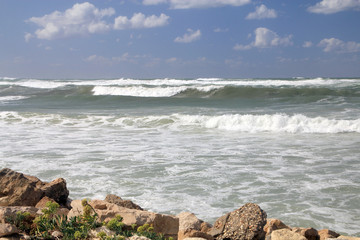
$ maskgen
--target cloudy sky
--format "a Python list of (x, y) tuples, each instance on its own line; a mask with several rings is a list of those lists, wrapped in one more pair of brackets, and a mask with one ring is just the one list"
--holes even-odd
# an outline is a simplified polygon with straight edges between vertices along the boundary
[(236, 78), (259, 77), (360, 77), (360, 0), (187, 0), (90, 0), (86, 1), (60, 0), (0, 0), (0, 77), (51, 78), (118, 78), (122, 77), (141, 78), (174, 77), (181, 78), (204, 77), (225, 77)]

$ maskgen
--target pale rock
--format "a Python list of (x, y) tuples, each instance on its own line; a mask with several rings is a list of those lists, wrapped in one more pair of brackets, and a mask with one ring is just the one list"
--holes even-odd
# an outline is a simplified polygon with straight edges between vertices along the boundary
[(294, 232), (289, 229), (278, 229), (280, 230), (276, 230), (271, 233), (271, 240), (307, 240), (306, 238), (298, 233)]
[(151, 240), (151, 239), (144, 237), (146, 236), (141, 236), (136, 235), (129, 237), (128, 240)]
[(328, 238), (336, 238), (341, 235), (331, 230), (327, 229), (321, 229), (323, 230), (319, 230), (318, 233), (320, 237), (320, 240), (324, 240)]
[(4, 223), (0, 223), (0, 237), (7, 236), (21, 232), (19, 230), (18, 228), (17, 230), (17, 227), (11, 224)]
[(53, 231), (51, 235), (54, 239), (58, 240), (56, 239), (62, 239), (63, 235), (60, 231), (55, 231), (54, 232)]
[(360, 237), (356, 237), (348, 236), (341, 235), (336, 239), (339, 240), (360, 240)]
[[(111, 203), (101, 200), (93, 200), (88, 203), (91, 205), (98, 215), (98, 221), (101, 222), (105, 221), (105, 222), (109, 221), (119, 215), (123, 218), (123, 223), (128, 226), (135, 225), (139, 226), (143, 225), (147, 223), (152, 224), (156, 233), (161, 233), (168, 237), (177, 237), (179, 226), (179, 219), (173, 216), (154, 213), (152, 212), (144, 211), (122, 207), (115, 204)], [(72, 208), (69, 213), (68, 218), (81, 215), (83, 214), (83, 208), (80, 200), (74, 200), (71, 204)]]
[(267, 219), (267, 222), (265, 226), (264, 225), (264, 230), (266, 233), (266, 237), (271, 235), (271, 232), (276, 230), (283, 229), (290, 229), (290, 227), (289, 227), (282, 222), (281, 220), (277, 219)]
[(313, 228), (292, 228), (292, 231), (298, 233), (303, 236), (308, 240), (320, 240), (320, 237), (317, 230)]
[(120, 197), (112, 194), (108, 194), (105, 199), (105, 201), (110, 202), (108, 203), (113, 203), (119, 206), (132, 209), (143, 210), (140, 206), (136, 204), (129, 200), (124, 200)]
[(210, 235), (206, 233), (211, 227), (211, 225), (197, 218), (193, 213), (187, 212), (183, 212), (177, 215), (179, 219), (179, 225), (178, 240), (182, 240), (186, 238), (194, 237), (198, 237), (210, 240), (214, 238)]
[(103, 232), (108, 236), (113, 236), (117, 233), (115, 232), (110, 230), (104, 226), (100, 226), (102, 227), (99, 227), (95, 229), (90, 230), (89, 235), (89, 237), (93, 238), (97, 238), (98, 233)]

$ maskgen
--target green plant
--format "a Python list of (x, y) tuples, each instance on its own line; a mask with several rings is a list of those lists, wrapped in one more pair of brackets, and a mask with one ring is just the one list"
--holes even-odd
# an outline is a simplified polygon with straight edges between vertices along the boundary
[(8, 217), (4, 220), (7, 220), (5, 221), (14, 225), (19, 229), (27, 233), (30, 233), (31, 229), (31, 227), (34, 217), (28, 212), (23, 212), (20, 211), (16, 212), (15, 216)]

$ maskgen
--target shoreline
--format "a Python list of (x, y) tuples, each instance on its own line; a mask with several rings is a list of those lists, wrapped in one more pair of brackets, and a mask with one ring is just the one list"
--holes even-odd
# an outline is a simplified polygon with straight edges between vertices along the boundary
[[(143, 209), (138, 205), (129, 200), (125, 200), (115, 195), (110, 194), (103, 200), (94, 199), (89, 201), (89, 204), (101, 222), (108, 222), (115, 218), (119, 213), (123, 218), (123, 222), (126, 226), (150, 224), (154, 225), (155, 232), (159, 233), (163, 233), (165, 237), (182, 240), (190, 237), (196, 237), (209, 240), (214, 239), (240, 239), (240, 236), (250, 235), (256, 238), (245, 238), (248, 239), (287, 239), (291, 236), (301, 239), (313, 240), (338, 239), (360, 240), (360, 237), (343, 236), (332, 230), (327, 229), (317, 230), (313, 228), (308, 228), (292, 227), (288, 226), (278, 219), (267, 218), (267, 213), (254, 203), (248, 203), (236, 210), (218, 218), (213, 225), (199, 219), (192, 213), (186, 212), (182, 212), (176, 216), (151, 212)], [(19, 211), (32, 211), (36, 216), (41, 215), (41, 210), (47, 207), (47, 202), (53, 202), (58, 204), (63, 213), (69, 217), (80, 216), (83, 214), (83, 208), (81, 204), (81, 200), (72, 200), (68, 198), (69, 192), (66, 186), (66, 180), (61, 178), (56, 179), (49, 183), (43, 182), (36, 177), (23, 174), (4, 167), (0, 172), (0, 225), (9, 224), (5, 219)], [(0, 237), (9, 236), (5, 234), (0, 231)], [(14, 234), (23, 234), (20, 230)], [(246, 231), (238, 232), (245, 227)], [(96, 239), (96, 236), (89, 238)], [(240, 221), (241, 226), (237, 225)], [(192, 224), (185, 221), (193, 222)]]

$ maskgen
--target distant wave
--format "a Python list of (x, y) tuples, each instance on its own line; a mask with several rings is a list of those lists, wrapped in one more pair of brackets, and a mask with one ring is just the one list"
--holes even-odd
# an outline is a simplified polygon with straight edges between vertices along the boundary
[(109, 127), (136, 128), (168, 128), (180, 130), (184, 128), (205, 129), (215, 129), (236, 132), (261, 133), (290, 133), (294, 134), (301, 133), (360, 133), (360, 119), (351, 120), (331, 119), (320, 117), (311, 118), (300, 114), (295, 115), (275, 114), (270, 115), (266, 114), (260, 115), (247, 114), (243, 115), (239, 114), (232, 114), (215, 116), (199, 115), (188, 115), (178, 114), (155, 116), (109, 116), (89, 115), (67, 116), (56, 114), (39, 114), (11, 112), (0, 112), (0, 124), (29, 124), (50, 126), (57, 125), (64, 127), (92, 127), (96, 126)]

